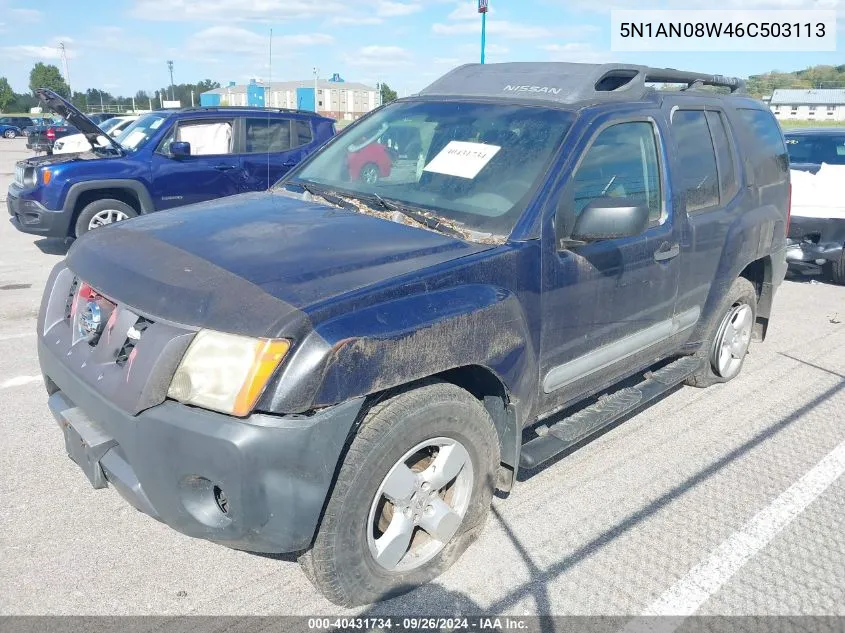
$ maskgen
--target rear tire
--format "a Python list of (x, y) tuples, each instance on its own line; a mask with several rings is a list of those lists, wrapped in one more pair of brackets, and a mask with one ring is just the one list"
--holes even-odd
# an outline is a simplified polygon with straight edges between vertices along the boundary
[(17, 134), (15, 130), (11, 129), (4, 131), (4, 137), (8, 139), (11, 139), (16, 138)]
[(95, 228), (134, 217), (139, 215), (131, 206), (119, 200), (113, 199), (101, 199), (90, 203), (81, 210), (75, 225), (75, 234), (77, 238)]
[(697, 387), (706, 387), (713, 384), (726, 382), (734, 378), (740, 373), (750, 345), (757, 314), (757, 298), (755, 286), (747, 279), (741, 277), (736, 279), (723, 299), (708, 328), (705, 340), (697, 355), (701, 358), (702, 366), (698, 371), (687, 379), (686, 384)]
[(432, 382), (381, 401), (370, 410), (350, 446), (337, 477), (312, 549), (299, 558), (307, 577), (333, 603), (344, 606), (368, 604), (410, 591), (440, 575), (458, 559), (484, 526), (493, 494), (500, 454), (497, 432), (484, 407), (466, 391), (448, 383)]
[(841, 285), (845, 285), (845, 248), (840, 255), (839, 260), (831, 263), (831, 278), (834, 283)]

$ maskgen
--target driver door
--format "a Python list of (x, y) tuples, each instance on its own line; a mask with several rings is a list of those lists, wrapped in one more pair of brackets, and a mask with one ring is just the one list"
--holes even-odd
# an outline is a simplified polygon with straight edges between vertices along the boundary
[[(674, 313), (679, 274), (679, 240), (671, 211), (671, 194), (666, 176), (660, 113), (654, 117), (608, 121), (590, 138), (558, 203), (557, 214), (544, 225), (540, 397), (543, 410), (554, 409), (618, 380), (622, 375), (656, 361), (672, 344), (673, 333), (696, 323), (690, 314), (677, 323)], [(590, 201), (604, 197), (628, 198), (649, 208), (649, 226), (641, 235), (574, 244), (559, 241), (561, 236), (569, 236), (580, 212)]]
[[(211, 119), (204, 118), (197, 120), (179, 120), (160, 144), (153, 156), (151, 168), (152, 191), (155, 207), (159, 210), (210, 200), (239, 193), (245, 179), (239, 156), (233, 151), (236, 146), (234, 118)], [(174, 140), (191, 142), (191, 155), (181, 158), (175, 158), (169, 154), (169, 144)]]

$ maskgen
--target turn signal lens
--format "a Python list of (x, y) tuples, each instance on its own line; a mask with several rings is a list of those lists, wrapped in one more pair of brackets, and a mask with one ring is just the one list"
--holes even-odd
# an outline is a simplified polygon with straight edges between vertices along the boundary
[(43, 183), (43, 184), (47, 185), (51, 182), (52, 174), (50, 170), (48, 169), (44, 169), (41, 173), (41, 179)]

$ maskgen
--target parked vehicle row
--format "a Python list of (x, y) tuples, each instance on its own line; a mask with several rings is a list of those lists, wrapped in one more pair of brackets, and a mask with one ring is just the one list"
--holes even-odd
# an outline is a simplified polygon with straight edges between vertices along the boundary
[[(682, 383), (702, 387), (737, 378), (753, 337), (765, 339), (774, 297), (786, 271), (790, 175), (784, 136), (766, 104), (743, 95), (741, 80), (641, 66), (525, 63), (460, 66), (418, 94), (378, 108), (332, 139), (332, 121), (308, 113), (206, 108), (148, 113), (87, 160), (71, 155), (24, 160), (9, 193), (9, 210), (21, 231), (51, 235), (82, 234), (113, 219), (205, 200), (210, 201), (93, 230), (76, 242), (48, 280), (38, 320), (38, 353), (52, 411), (61, 428), (67, 452), (95, 488), (113, 486), (133, 506), (185, 534), (253, 552), (296, 552), (314, 585), (336, 604), (357, 605), (390, 597), (431, 580), (455, 562), (483, 528), (494, 489), (511, 490), (520, 469), (533, 469)], [(53, 94), (40, 96), (91, 139), (103, 132)], [(684, 91), (654, 90), (652, 83), (685, 84)], [(730, 89), (726, 96), (697, 89), (703, 85)]]
[[(310, 112), (240, 108), (202, 108), (154, 111), (133, 121), (122, 131), (118, 142), (63, 98), (46, 89), (37, 92), (43, 104), (72, 124), (60, 130), (54, 125), (43, 134), (61, 138), (80, 133), (88, 142), (89, 152), (33, 157), (18, 163), (15, 182), (8, 188), (7, 203), (13, 224), (21, 231), (49, 237), (77, 237), (94, 228), (147, 213), (251, 191), (265, 190), (299, 161), (330, 138), (335, 133), (334, 120)], [(29, 137), (28, 146), (40, 144), (41, 133)]]

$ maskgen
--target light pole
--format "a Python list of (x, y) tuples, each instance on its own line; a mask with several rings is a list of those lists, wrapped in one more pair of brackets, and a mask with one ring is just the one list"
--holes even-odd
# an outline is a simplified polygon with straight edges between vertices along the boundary
[(167, 64), (170, 74), (170, 97), (172, 102), (174, 99), (173, 88), (174, 84), (173, 77), (173, 61), (168, 59)]
[(488, 0), (478, 0), (478, 12), (482, 15), (481, 38), (481, 55), (480, 64), (485, 64), (486, 27), (486, 17), (488, 10)]

